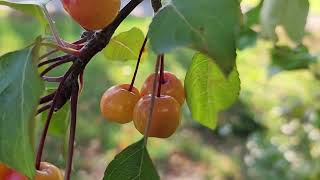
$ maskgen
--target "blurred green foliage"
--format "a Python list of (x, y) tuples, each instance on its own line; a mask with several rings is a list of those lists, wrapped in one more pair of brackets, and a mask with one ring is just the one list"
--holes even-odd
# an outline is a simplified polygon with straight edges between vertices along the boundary
[[(258, 40), (256, 46), (239, 51), (237, 60), (241, 81), (242, 90), (239, 102), (226, 112), (222, 113), (219, 119), (219, 127), (214, 131), (209, 130), (191, 120), (190, 112), (185, 105), (183, 109), (184, 115), (183, 122), (177, 133), (167, 140), (151, 139), (149, 147), (151, 156), (160, 172), (163, 179), (227, 179), (320, 179), (320, 93), (320, 84), (314, 76), (312, 71), (306, 70), (283, 72), (270, 78), (268, 74), (268, 67), (271, 61), (268, 54), (272, 44), (265, 41)], [(101, 179), (106, 166), (113, 158), (115, 154), (142, 137), (131, 124), (121, 126), (108, 122), (100, 116), (99, 101), (102, 94), (106, 89), (117, 83), (129, 83), (134, 70), (135, 61), (119, 62), (108, 61), (103, 55), (99, 54), (87, 67), (84, 79), (85, 85), (80, 98), (75, 159), (75, 178), (80, 180)], [(24, 47), (40, 33), (37, 22), (29, 17), (14, 12), (9, 14), (0, 12), (0, 55), (10, 51)], [(166, 70), (174, 72), (183, 81), (186, 70), (191, 62), (193, 52), (185, 49), (178, 49), (166, 56)], [(56, 164), (60, 167), (64, 167), (63, 153), (65, 144), (64, 139), (51, 136), (48, 141), (45, 154), (45, 159)], [(61, 36), (68, 41), (76, 40), (81, 34), (82, 30), (69, 18), (58, 13), (55, 18)], [(153, 71), (153, 65), (155, 61), (155, 54), (149, 53), (147, 58), (143, 62), (139, 72), (136, 86), (141, 87), (145, 77)], [(116, 33), (129, 30), (133, 27), (141, 28), (146, 33), (150, 19), (129, 17)], [(314, 32), (305, 39), (312, 52), (319, 51), (320, 43), (320, 32)], [(320, 6), (318, 1), (311, 1), (311, 9), (318, 10)], [(59, 74), (63, 68), (53, 73)]]

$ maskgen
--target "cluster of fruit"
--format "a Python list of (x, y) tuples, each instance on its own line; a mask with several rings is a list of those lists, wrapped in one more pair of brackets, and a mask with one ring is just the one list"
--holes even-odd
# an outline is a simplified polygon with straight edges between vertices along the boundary
[[(127, 84), (123, 84), (112, 87), (103, 94), (100, 104), (101, 111), (104, 117), (110, 121), (116, 122), (122, 124), (128, 123), (133, 121), (136, 129), (142, 134), (144, 134), (146, 129), (148, 119), (151, 108), (151, 102), (152, 98), (151, 96), (153, 89), (153, 85), (156, 74), (151, 74), (145, 81), (140, 91), (131, 85)], [(151, 137), (166, 138), (172, 135), (176, 130), (180, 124), (181, 108), (185, 100), (184, 90), (182, 82), (172, 73), (164, 71), (165, 72), (160, 72), (157, 78), (158, 83), (158, 94), (155, 98), (151, 124), (148, 132), (148, 136)]]
[[(46, 162), (42, 162), (40, 165), (40, 169), (36, 171), (36, 176), (35, 174), (34, 180), (63, 180), (63, 177), (59, 169), (55, 166), (51, 164)], [(0, 180), (27, 180), (29, 179), (18, 172), (10, 168), (4, 164), (1, 164), (0, 162)]]

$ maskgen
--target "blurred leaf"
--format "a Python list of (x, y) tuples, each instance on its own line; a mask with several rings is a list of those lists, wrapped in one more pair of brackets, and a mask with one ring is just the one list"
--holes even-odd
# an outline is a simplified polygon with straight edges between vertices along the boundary
[(35, 173), (34, 162), (34, 149), (33, 147), (34, 143), (34, 117), (38, 104), (39, 98), (44, 88), (43, 84), (39, 77), (35, 60), (38, 59), (38, 46), (28, 48), (6, 54), (0, 57), (0, 118), (0, 161), (6, 164), (29, 177), (33, 177)]
[(309, 10), (309, 1), (307, 0), (290, 0), (288, 2), (284, 12), (282, 12), (281, 17), (281, 23), (286, 31), (288, 35), (293, 41), (300, 42), (305, 33), (305, 27)]
[(135, 179), (144, 180), (161, 180), (154, 166), (146, 148), (145, 148), (143, 139), (136, 143), (131, 145), (118, 154), (115, 158), (108, 166), (105, 172), (105, 176), (104, 176), (103, 180), (131, 180)]
[(24, 0), (20, 1), (8, 0), (0, 0), (0, 6), (3, 5), (10, 7), (19, 11), (21, 11), (34, 17), (39, 21), (41, 25), (45, 30), (46, 26), (47, 28), (48, 22), (42, 11), (41, 6), (48, 3), (51, 0)]
[(255, 7), (251, 9), (247, 12), (246, 12), (244, 16), (245, 16), (245, 22), (246, 26), (251, 27), (252, 25), (259, 24), (260, 20), (260, 13), (263, 3), (264, 0), (261, 0), (259, 4)]
[(312, 56), (309, 52), (307, 48), (305, 46), (301, 46), (294, 49), (289, 48), (291, 47), (285, 46), (275, 46), (271, 51), (271, 58), (272, 62), (269, 68), (269, 75), (273, 75), (282, 71), (287, 70), (289, 70), (308, 69), (310, 64), (316, 62), (316, 57)]
[(187, 46), (199, 51), (210, 56), (221, 69), (227, 75), (231, 72), (234, 66), (236, 57), (236, 41), (240, 25), (241, 14), (239, 2), (232, 0), (205, 0), (189, 1), (173, 0), (159, 11), (154, 17), (149, 30), (150, 43), (153, 50), (157, 53), (164, 53), (178, 47)]
[(239, 40), (238, 38), (237, 45), (238, 49), (242, 50), (248, 47), (254, 46), (255, 45), (257, 41), (258, 35), (256, 32), (249, 28), (244, 28), (240, 33)]
[(206, 126), (213, 129), (217, 126), (217, 115), (220, 111), (224, 110), (233, 104), (237, 99), (239, 95), (240, 89), (240, 82), (239, 75), (235, 66), (233, 70), (227, 79), (215, 63), (206, 56), (199, 53), (194, 56), (191, 65), (188, 70), (185, 80), (185, 85), (186, 97), (188, 105), (192, 114), (193, 119)]
[[(57, 112), (53, 115), (50, 123), (49, 130), (49, 134), (60, 138), (64, 138), (66, 135), (68, 128), (69, 121), (70, 117), (70, 103), (68, 102)], [(43, 113), (42, 112), (41, 117), (44, 124), (47, 118), (48, 112), (48, 111), (47, 111)]]
[(304, 31), (308, 13), (309, 9), (309, 4), (308, 0), (265, 0), (263, 4), (261, 12), (261, 17), (262, 35), (268, 38), (276, 40), (275, 27), (282, 24), (288, 35), (293, 41), (300, 42), (305, 32)]
[(144, 40), (144, 36), (143, 32), (139, 29), (134, 27), (130, 30), (119, 34), (111, 39), (110, 43), (108, 45), (103, 51), (104, 56), (108, 59), (111, 60), (117, 60), (121, 61), (137, 59), (142, 45)]

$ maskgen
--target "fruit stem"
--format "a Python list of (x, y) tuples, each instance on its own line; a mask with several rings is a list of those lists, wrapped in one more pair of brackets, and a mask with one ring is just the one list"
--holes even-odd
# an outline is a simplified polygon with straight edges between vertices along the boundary
[(43, 55), (39, 57), (39, 61), (40, 61), (53, 54), (59, 51), (60, 50), (55, 49), (53, 50), (52, 50)]
[(45, 96), (41, 98), (40, 97), (40, 101), (39, 104), (43, 104), (48, 102), (52, 100), (54, 98), (56, 91), (54, 91), (54, 92)]
[(68, 157), (67, 161), (65, 177), (64, 179), (66, 180), (70, 180), (71, 175), (72, 165), (74, 150), (75, 133), (76, 129), (77, 113), (77, 105), (79, 89), (78, 83), (73, 86), (71, 100), (71, 118), (70, 131), (68, 147)]
[(37, 110), (37, 115), (51, 108), (52, 104), (50, 104), (52, 103), (48, 104), (44, 106)]
[(40, 77), (42, 77), (49, 72), (55, 68), (61, 65), (66, 63), (71, 62), (74, 60), (70, 58), (68, 58), (57, 62), (56, 63), (51, 65), (45, 69), (45, 70), (40, 73)]
[(143, 52), (144, 52), (148, 37), (147, 39), (147, 36), (146, 36), (142, 45), (140, 49), (139, 55), (138, 58), (136, 65), (135, 71), (131, 82), (130, 86), (128, 90), (131, 92), (133, 88), (134, 84), (137, 74), (139, 67)]
[(63, 76), (55, 77), (42, 76), (41, 78), (45, 81), (48, 82), (57, 82), (57, 83), (61, 82), (61, 81), (63, 78)]
[(56, 41), (59, 45), (64, 47), (64, 44), (62, 40), (61, 42), (61, 39), (56, 28), (53, 20), (48, 11), (46, 7), (46, 5), (42, 5), (42, 8), (45, 15), (48, 21), (49, 25), (49, 26), (54, 37)]
[[(151, 97), (150, 110), (148, 116), (148, 118), (145, 130), (144, 142), (144, 146), (148, 145), (147, 144), (148, 136), (149, 133), (148, 133), (151, 126), (153, 113), (154, 109), (155, 101), (156, 97), (157, 83), (158, 82), (157, 79), (159, 78), (154, 78), (153, 87)], [(158, 76), (160, 61), (161, 59), (159, 55), (157, 57), (157, 61), (155, 67), (155, 77), (159, 77)]]
[[(161, 87), (164, 81), (164, 76), (163, 78), (164, 74), (163, 76), (164, 72), (163, 74), (164, 70), (164, 55), (162, 54), (157, 56), (159, 57), (157, 58), (160, 58), (160, 73), (159, 78), (155, 78), (158, 79), (159, 79), (158, 82), (158, 92), (157, 97), (160, 97), (161, 95)], [(157, 76), (156, 76), (154, 77), (159, 77)]]
[(161, 56), (161, 60), (160, 75), (160, 79), (162, 84), (166, 83), (165, 82), (164, 75), (164, 54), (162, 54)]
[(64, 77), (60, 83), (54, 96), (52, 102), (49, 112), (47, 116), (46, 122), (41, 136), (37, 151), (36, 158), (35, 166), (37, 170), (39, 170), (42, 156), (45, 142), (48, 131), (48, 130), (53, 113), (54, 112), (56, 103), (58, 98), (61, 94), (63, 87), (64, 83), (69, 75), (72, 73), (73, 69), (74, 68), (69, 68), (69, 70), (65, 73)]
[(61, 56), (56, 58), (50, 59), (39, 63), (38, 66), (39, 67), (41, 67), (48, 64), (60, 61), (67, 59), (68, 59), (72, 56), (68, 55), (64, 55), (66, 56)]
[(80, 54), (80, 50), (74, 49), (69, 47), (61, 46), (61, 45), (50, 42), (44, 42), (40, 43), (40, 45), (48, 47), (59, 50), (67, 54), (73, 55), (75, 56), (79, 56)]

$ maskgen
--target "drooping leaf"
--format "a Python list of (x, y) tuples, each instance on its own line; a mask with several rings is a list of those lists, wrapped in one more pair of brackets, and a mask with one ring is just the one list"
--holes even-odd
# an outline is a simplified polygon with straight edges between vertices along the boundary
[(22, 50), (9, 53), (0, 57), (0, 111), (0, 161), (6, 164), (29, 177), (33, 177), (34, 173), (35, 173), (34, 162), (34, 117), (38, 104), (39, 98), (43, 91), (44, 87), (39, 77), (35, 60), (38, 56), (38, 48), (27, 48)]
[(51, 0), (24, 0), (20, 1), (14, 0), (0, 0), (0, 6), (3, 5), (7, 6), (12, 8), (30, 15), (36, 18), (40, 23), (43, 28), (45, 28), (48, 24), (48, 22), (44, 15), (42, 11), (41, 6), (48, 3)]
[(265, 0), (262, 7), (260, 19), (262, 30), (262, 35), (268, 38), (272, 39), (276, 39), (275, 29), (277, 25), (282, 25), (286, 31), (288, 35), (293, 41), (300, 42), (305, 32), (304, 30), (305, 28), (307, 17), (309, 10), (309, 0)]
[(271, 58), (272, 62), (269, 68), (269, 75), (273, 75), (282, 71), (289, 70), (308, 69), (310, 64), (316, 62), (316, 57), (310, 54), (308, 50), (305, 46), (300, 46), (296, 48), (293, 49), (287, 46), (275, 46), (271, 51)]
[(121, 33), (111, 39), (110, 43), (108, 45), (103, 51), (104, 56), (108, 59), (111, 60), (117, 60), (122, 61), (131, 60), (135, 60), (137, 59), (142, 45), (144, 40), (144, 35), (142, 31), (140, 29), (136, 28), (132, 28), (131, 30)]
[(239, 30), (241, 17), (240, 5), (237, 0), (202, 0), (192, 1), (172, 0), (156, 14), (150, 26), (149, 33), (151, 48), (157, 53), (164, 53), (181, 46), (187, 46), (197, 50), (211, 57), (226, 75), (230, 73), (234, 67), (236, 56), (236, 41)]
[(198, 53), (194, 57), (191, 65), (188, 70), (185, 80), (185, 87), (187, 103), (192, 114), (193, 119), (205, 126), (214, 129), (217, 124), (217, 115), (220, 111), (224, 110), (230, 106), (235, 102), (239, 95), (240, 87), (240, 82), (239, 75), (235, 65), (230, 75), (226, 78), (216, 64), (208, 57), (202, 54)]
[(125, 180), (161, 180), (153, 164), (148, 152), (146, 148), (143, 144), (144, 143), (143, 139), (138, 142), (129, 146), (117, 155), (114, 159), (108, 166), (105, 172), (104, 180), (120, 180), (118, 179)]

